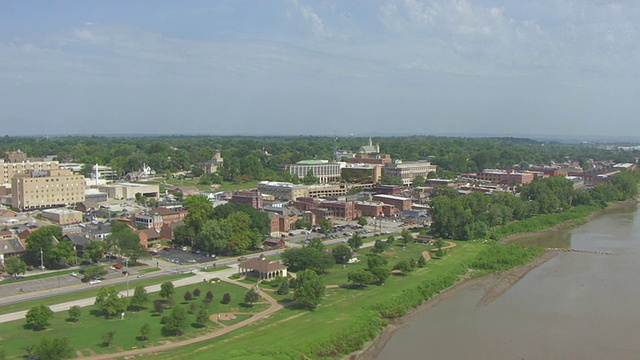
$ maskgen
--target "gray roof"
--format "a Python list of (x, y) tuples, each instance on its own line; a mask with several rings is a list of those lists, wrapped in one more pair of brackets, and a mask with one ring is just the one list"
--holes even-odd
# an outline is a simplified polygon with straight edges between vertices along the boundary
[(75, 245), (85, 246), (87, 243), (91, 242), (90, 239), (86, 238), (84, 235), (80, 234), (68, 234), (63, 237), (69, 240)]
[(21, 253), (25, 252), (26, 250), (22, 243), (17, 239), (11, 239), (7, 240), (0, 240), (0, 253), (4, 254), (8, 254)]

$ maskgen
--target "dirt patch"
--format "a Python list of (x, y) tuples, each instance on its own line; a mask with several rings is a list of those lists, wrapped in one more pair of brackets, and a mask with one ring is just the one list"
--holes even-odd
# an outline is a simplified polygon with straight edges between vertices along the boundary
[(218, 314), (214, 314), (209, 317), (210, 320), (214, 322), (217, 322), (218, 320), (223, 321), (233, 320), (237, 318), (235, 314), (233, 313), (222, 313)]

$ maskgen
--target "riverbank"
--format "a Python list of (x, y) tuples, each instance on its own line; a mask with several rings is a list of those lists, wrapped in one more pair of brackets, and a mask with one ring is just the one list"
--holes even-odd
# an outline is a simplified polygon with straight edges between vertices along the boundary
[[(559, 251), (547, 250), (544, 254), (525, 264), (506, 271), (475, 278), (468, 276), (457, 283), (400, 318), (392, 320), (375, 339), (367, 343), (361, 351), (350, 354), (343, 359), (358, 360), (374, 360), (395, 333), (413, 319), (422, 315), (445, 300), (458, 291), (475, 287), (484, 288), (484, 296), (478, 301), (477, 306), (486, 306), (497, 299), (522, 279), (531, 271), (557, 256)], [(579, 225), (572, 222), (567, 222), (551, 228), (535, 232), (514, 234), (500, 240), (499, 244), (506, 244), (516, 239), (538, 235), (560, 230), (570, 229)], [(634, 198), (623, 202), (614, 203), (603, 209), (596, 211), (585, 218), (583, 224), (608, 211), (634, 206), (638, 203), (638, 199)]]
[(577, 223), (570, 221), (565, 222), (550, 228), (534, 232), (527, 232), (514, 234), (500, 239), (499, 244), (507, 244), (517, 239), (540, 235), (555, 231), (571, 229), (590, 221), (594, 218), (608, 211), (626, 208), (638, 204), (640, 198), (633, 198), (628, 200), (611, 204), (610, 204), (605, 208), (598, 210), (586, 217), (583, 222)]

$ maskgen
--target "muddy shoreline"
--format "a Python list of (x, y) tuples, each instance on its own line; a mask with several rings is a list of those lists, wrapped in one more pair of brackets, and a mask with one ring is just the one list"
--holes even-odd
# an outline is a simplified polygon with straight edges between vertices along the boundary
[[(544, 254), (528, 263), (509, 270), (505, 272), (497, 273), (467, 280), (462, 280), (398, 319), (390, 320), (389, 323), (375, 339), (365, 344), (362, 350), (348, 355), (344, 359), (374, 360), (397, 330), (401, 328), (411, 320), (436, 306), (453, 294), (458, 291), (474, 287), (480, 287), (484, 289), (485, 293), (476, 306), (485, 306), (496, 300), (518, 282), (532, 270), (552, 259), (557, 255), (558, 251), (547, 250)], [(513, 240), (576, 227), (573, 223), (565, 224), (536, 232), (522, 233), (511, 235), (500, 240), (500, 244), (506, 244)], [(613, 204), (604, 209), (599, 210), (586, 217), (587, 222), (609, 210), (620, 209), (636, 205), (639, 200), (635, 198), (626, 201)]]

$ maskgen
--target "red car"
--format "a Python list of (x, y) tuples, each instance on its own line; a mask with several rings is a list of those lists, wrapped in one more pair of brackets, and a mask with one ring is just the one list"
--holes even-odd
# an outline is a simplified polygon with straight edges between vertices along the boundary
[(118, 264), (113, 264), (112, 266), (116, 269), (121, 269), (122, 267), (122, 265)]

